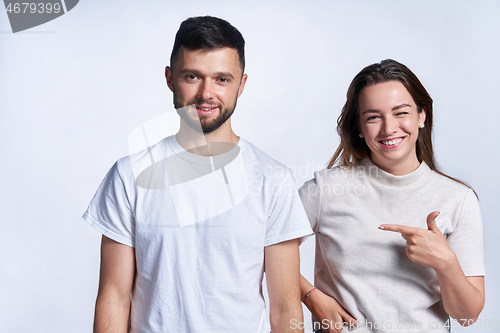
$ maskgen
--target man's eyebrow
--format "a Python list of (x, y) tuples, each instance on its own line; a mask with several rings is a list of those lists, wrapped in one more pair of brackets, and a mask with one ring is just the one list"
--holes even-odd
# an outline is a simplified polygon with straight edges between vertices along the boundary
[(228, 72), (217, 72), (213, 74), (218, 77), (228, 77), (232, 79), (234, 79), (234, 75), (233, 77), (232, 73)]
[(398, 110), (402, 108), (408, 107), (412, 107), (410, 105), (406, 103), (401, 103), (403, 104), (400, 104), (392, 108), (392, 111), (394, 111)]
[(194, 74), (198, 75), (201, 74), (198, 70), (187, 68), (185, 68), (181, 70), (181, 74), (190, 73), (190, 74)]
[[(200, 76), (202, 76), (202, 73), (196, 69), (184, 68), (181, 72), (181, 74), (187, 74), (185, 73), (194, 74)], [(219, 77), (228, 77), (232, 79), (234, 79), (234, 76), (229, 72), (216, 72), (212, 74), (214, 75), (212, 76)]]

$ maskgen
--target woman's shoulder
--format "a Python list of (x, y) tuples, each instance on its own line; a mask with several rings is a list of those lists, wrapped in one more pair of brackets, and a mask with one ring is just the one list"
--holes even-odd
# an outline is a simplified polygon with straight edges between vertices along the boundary
[(437, 192), (441, 193), (441, 195), (448, 197), (454, 197), (463, 198), (471, 193), (475, 196), (474, 190), (469, 186), (455, 179), (438, 172), (432, 170), (430, 177), (429, 182)]
[(305, 183), (304, 185), (307, 185), (307, 187), (322, 187), (324, 183), (328, 184), (336, 179), (340, 179), (342, 174), (342, 170), (340, 170), (336, 167), (333, 168), (325, 169), (314, 172), (314, 177)]
[(364, 177), (359, 177), (358, 173), (361, 172), (358, 168), (347, 168), (339, 166), (332, 167), (334, 168), (329, 168), (314, 172), (314, 177), (304, 183), (301, 187), (299, 192), (302, 194), (309, 193), (313, 193), (317, 194), (327, 192), (327, 190), (342, 188), (347, 184), (352, 184), (358, 178), (362, 178)]
[(333, 181), (337, 182), (340, 181), (346, 181), (363, 177), (370, 173), (370, 170), (368, 166), (361, 164), (358, 165), (349, 167), (350, 166), (336, 166), (315, 172), (313, 179), (318, 182)]

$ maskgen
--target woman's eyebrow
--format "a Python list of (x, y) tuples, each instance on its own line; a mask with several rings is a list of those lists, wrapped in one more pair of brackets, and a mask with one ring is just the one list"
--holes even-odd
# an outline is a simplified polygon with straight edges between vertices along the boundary
[(411, 107), (410, 105), (406, 103), (401, 103), (403, 104), (400, 104), (392, 108), (392, 111), (395, 111), (405, 107)]
[(363, 110), (362, 115), (364, 115), (366, 113), (381, 113), (379, 112), (381, 111), (372, 109), (368, 109), (364, 111)]
[[(397, 105), (392, 108), (392, 111), (394, 111), (398, 110), (402, 108), (409, 107), (411, 107), (412, 106), (406, 103), (402, 103), (402, 104)], [(364, 111), (363, 110), (362, 115), (366, 113), (381, 113), (379, 112), (381, 111), (372, 109), (368, 109)]]

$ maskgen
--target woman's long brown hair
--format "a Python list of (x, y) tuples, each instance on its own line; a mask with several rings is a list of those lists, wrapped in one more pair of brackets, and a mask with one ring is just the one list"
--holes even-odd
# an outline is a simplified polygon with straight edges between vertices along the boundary
[(472, 189), (468, 184), (445, 174), (438, 169), (434, 156), (432, 138), (433, 114), (433, 101), (429, 94), (414, 73), (406, 66), (392, 59), (388, 59), (366, 67), (357, 74), (350, 85), (347, 94), (347, 100), (337, 121), (337, 131), (341, 138), (341, 142), (329, 162), (327, 168), (332, 168), (336, 163), (340, 166), (351, 168), (357, 166), (360, 161), (370, 157), (370, 151), (364, 139), (359, 137), (360, 127), (358, 99), (361, 91), (366, 87), (389, 81), (399, 81), (404, 85), (412, 97), (419, 113), (424, 110), (426, 114), (424, 128), (419, 129), (416, 145), (416, 152), (419, 163), (424, 161), (430, 169), (441, 175), (460, 183)]

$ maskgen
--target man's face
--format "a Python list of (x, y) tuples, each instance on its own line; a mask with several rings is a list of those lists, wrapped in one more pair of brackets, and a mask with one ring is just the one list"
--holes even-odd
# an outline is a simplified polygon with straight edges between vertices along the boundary
[(237, 99), (243, 91), (247, 76), (243, 75), (237, 50), (226, 47), (207, 51), (203, 50), (191, 50), (181, 47), (176, 61), (173, 68), (167, 67), (166, 72), (167, 84), (174, 94), (174, 105), (176, 109), (191, 105), (196, 105), (196, 112), (179, 113), (183, 120), (194, 129), (199, 128), (198, 121), (204, 133), (210, 133), (223, 126), (233, 113)]

